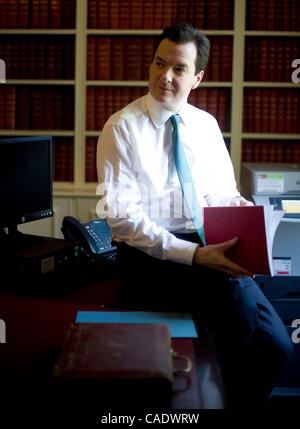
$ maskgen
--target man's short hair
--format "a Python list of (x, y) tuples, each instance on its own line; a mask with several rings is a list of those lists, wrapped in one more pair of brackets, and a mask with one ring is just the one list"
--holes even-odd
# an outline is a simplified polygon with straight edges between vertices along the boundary
[(207, 37), (200, 31), (195, 28), (190, 24), (186, 23), (178, 23), (164, 28), (163, 32), (159, 35), (154, 48), (152, 62), (154, 58), (159, 45), (164, 39), (168, 39), (178, 44), (183, 44), (191, 42), (195, 44), (197, 52), (195, 63), (195, 74), (197, 74), (202, 70), (206, 68), (208, 62), (210, 49), (210, 43)]

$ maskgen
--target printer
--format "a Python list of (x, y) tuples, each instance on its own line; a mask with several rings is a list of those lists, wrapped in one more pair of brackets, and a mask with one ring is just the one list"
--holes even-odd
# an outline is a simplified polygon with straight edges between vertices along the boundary
[(241, 191), (244, 196), (250, 199), (257, 205), (262, 205), (273, 206), (274, 210), (284, 210), (285, 213), (276, 231), (273, 244), (273, 263), (275, 275), (292, 276), (300, 276), (300, 164), (258, 163), (243, 163), (241, 171)]
[[(255, 279), (282, 319), (291, 338), (295, 329), (292, 324), (300, 319), (300, 164), (243, 163), (241, 171), (241, 191), (244, 196), (251, 200), (257, 205), (272, 205), (274, 210), (284, 210), (284, 214), (275, 233), (272, 252), (274, 272), (275, 276), (256, 276)], [(300, 398), (300, 342), (294, 344), (294, 353), (276, 383), (272, 393), (272, 397), (281, 397), (290, 396)]]

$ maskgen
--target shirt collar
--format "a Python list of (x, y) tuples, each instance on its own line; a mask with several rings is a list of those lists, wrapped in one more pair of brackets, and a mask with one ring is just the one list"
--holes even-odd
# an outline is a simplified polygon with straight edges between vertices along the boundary
[[(156, 101), (150, 93), (148, 93), (145, 100), (147, 109), (150, 117), (155, 126), (158, 128), (165, 124), (167, 121), (174, 113), (163, 106), (157, 101)], [(185, 104), (179, 109), (177, 113), (181, 116), (182, 121), (185, 123), (186, 121), (186, 117), (187, 113), (186, 111), (187, 103), (183, 103)]]

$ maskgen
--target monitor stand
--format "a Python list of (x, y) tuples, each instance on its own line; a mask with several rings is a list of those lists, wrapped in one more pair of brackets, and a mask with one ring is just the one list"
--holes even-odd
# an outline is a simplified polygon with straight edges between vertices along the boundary
[(17, 225), (13, 225), (6, 228), (0, 228), (0, 249), (2, 252), (7, 251), (18, 251), (25, 248), (34, 246), (39, 245), (46, 239), (41, 236), (34, 235), (22, 233), (22, 232), (18, 230)]

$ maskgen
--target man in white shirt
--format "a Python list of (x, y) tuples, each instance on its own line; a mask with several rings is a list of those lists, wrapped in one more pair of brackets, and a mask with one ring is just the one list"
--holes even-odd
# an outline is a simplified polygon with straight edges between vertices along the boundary
[[(178, 24), (165, 29), (158, 40), (149, 72), (149, 93), (112, 115), (106, 123), (99, 138), (97, 156), (97, 164), (99, 179), (98, 195), (102, 196), (97, 206), (98, 216), (107, 218), (115, 241), (119, 243), (121, 273), (124, 279), (124, 297), (138, 305), (149, 303), (165, 308), (166, 304), (176, 307), (180, 304), (186, 309), (204, 313), (210, 322), (222, 355), (225, 379), (233, 406), (253, 401), (255, 395), (258, 404), (267, 398), (287, 356), (291, 353), (291, 342), (281, 321), (253, 280), (249, 271), (231, 261), (226, 255), (226, 251), (236, 244), (238, 238), (234, 237), (225, 243), (204, 246), (195, 230), (183, 196), (175, 165), (172, 144), (172, 125), (170, 117), (175, 114), (179, 115), (179, 133), (200, 205), (253, 205), (239, 194), (237, 189), (230, 158), (216, 120), (210, 114), (187, 103), (190, 91), (196, 89), (202, 80), (209, 55), (209, 41), (203, 34), (187, 24)], [(257, 322), (260, 316), (258, 307), (267, 309), (267, 326), (260, 326)], [(230, 361), (239, 375), (233, 382)], [(258, 349), (262, 350), (259, 360), (256, 355)], [(272, 353), (272, 366), (268, 360)], [(274, 338), (268, 333), (273, 329)], [(130, 288), (134, 291), (129, 299)], [(264, 333), (256, 335), (258, 329)]]

